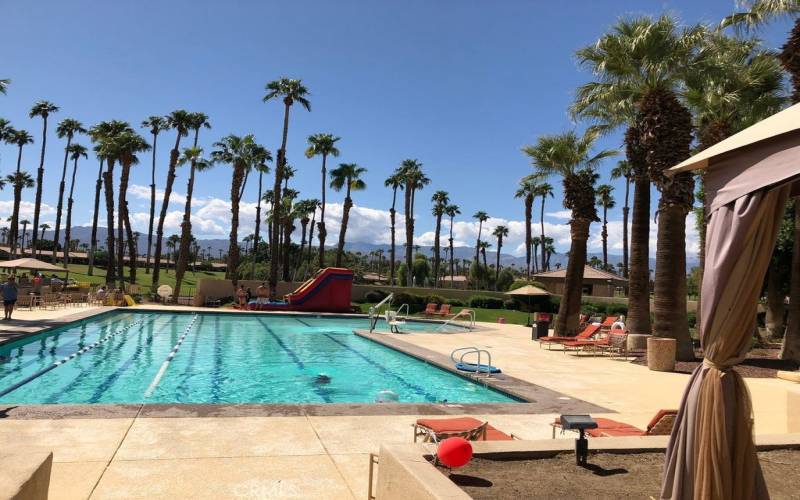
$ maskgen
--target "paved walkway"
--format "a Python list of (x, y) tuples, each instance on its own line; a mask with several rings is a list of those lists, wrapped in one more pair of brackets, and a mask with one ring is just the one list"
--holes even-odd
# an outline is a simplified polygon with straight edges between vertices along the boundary
[[(0, 419), (0, 455), (53, 450), (55, 456), (50, 498), (255, 498), (366, 498), (368, 455), (384, 443), (409, 443), (412, 439), (410, 424), (421, 415), (330, 416), (158, 417), (135, 415), (116, 418)], [(529, 329), (510, 325), (484, 325), (480, 331), (462, 334), (407, 334), (396, 339), (446, 355), (456, 347), (474, 345), (491, 350), (494, 363), (511, 376), (605, 408), (618, 412), (606, 415), (643, 427), (659, 408), (676, 408), (688, 377), (681, 374), (651, 372), (644, 367), (617, 360), (573, 356), (541, 349), (530, 338)], [(757, 434), (800, 433), (800, 385), (776, 379), (747, 379), (753, 397)], [(554, 413), (538, 414), (481, 414), (473, 415), (523, 439), (549, 439)]]

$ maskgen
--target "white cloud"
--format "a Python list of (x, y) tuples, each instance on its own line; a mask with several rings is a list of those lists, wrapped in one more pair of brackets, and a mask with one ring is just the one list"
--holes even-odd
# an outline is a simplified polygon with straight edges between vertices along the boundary
[[(128, 189), (128, 197), (131, 199), (137, 199), (146, 200), (149, 204), (151, 193), (150, 186), (135, 184), (131, 184)], [(170, 195), (170, 205), (176, 204), (181, 205), (185, 204), (186, 198), (184, 194), (173, 190)], [(156, 200), (157, 206), (156, 210), (158, 211), (164, 197), (164, 189), (156, 189)], [(192, 199), (193, 204), (198, 203), (202, 203), (202, 200)]]
[(571, 211), (567, 209), (563, 210), (562, 210), (551, 212), (546, 212), (545, 215), (552, 218), (561, 219), (567, 219), (567, 220), (571, 219), (572, 215), (571, 216)]
[[(0, 225), (7, 225), (6, 218), (12, 215), (13, 211), (13, 200), (2, 200), (0, 203)], [(32, 221), (34, 215), (35, 205), (33, 202), (21, 201), (19, 212), (20, 220), (25, 219)], [(56, 208), (43, 202), (40, 207), (40, 218), (47, 216), (55, 216), (56, 212)], [(52, 226), (55, 222), (47, 222)], [(39, 224), (46, 222), (42, 220)], [(65, 211), (62, 217), (66, 216)]]

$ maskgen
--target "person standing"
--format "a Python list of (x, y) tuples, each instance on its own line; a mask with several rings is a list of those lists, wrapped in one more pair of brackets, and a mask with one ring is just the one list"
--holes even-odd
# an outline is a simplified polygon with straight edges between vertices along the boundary
[(18, 286), (15, 279), (15, 275), (9, 275), (6, 283), (2, 285), (2, 293), (4, 304), (4, 320), (11, 320), (11, 318), (15, 304), (18, 298)]

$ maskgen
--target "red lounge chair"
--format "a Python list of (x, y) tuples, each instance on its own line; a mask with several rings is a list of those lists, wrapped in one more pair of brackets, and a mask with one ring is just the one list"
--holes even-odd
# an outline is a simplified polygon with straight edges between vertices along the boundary
[(586, 340), (580, 340), (562, 343), (564, 352), (571, 351), (577, 351), (576, 354), (583, 352), (599, 352), (614, 349), (619, 351), (621, 355), (625, 353), (625, 345), (627, 342), (627, 334), (622, 330), (613, 330), (605, 332), (601, 338)]
[(614, 323), (618, 321), (618, 317), (613, 316), (609, 316), (605, 318), (605, 319), (601, 324), (601, 330), (610, 330), (612, 327)]
[(420, 436), (424, 442), (437, 442), (450, 437), (462, 437), (467, 440), (482, 441), (514, 440), (513, 435), (509, 435), (493, 427), (487, 423), (471, 417), (458, 417), (460, 418), (437, 419), (418, 419), (413, 426), (415, 443)]
[(451, 314), (451, 305), (449, 304), (442, 304), (440, 309), (432, 314), (434, 314), (442, 317), (447, 316)]
[(556, 336), (548, 337), (542, 337), (538, 339), (540, 347), (544, 344), (550, 345), (555, 344), (562, 344), (566, 342), (587, 341), (600, 330), (600, 325), (590, 324), (585, 327), (583, 331), (576, 336), (572, 337), (561, 336), (557, 337)]
[(437, 310), (438, 304), (434, 303), (428, 303), (424, 312), (425, 317), (426, 316), (431, 316), (439, 314)]
[[(666, 410), (662, 409), (654, 416), (648, 424), (646, 430), (642, 430), (629, 424), (605, 418), (596, 418), (595, 420), (599, 426), (595, 429), (589, 429), (585, 431), (590, 437), (614, 437), (637, 436), (669, 435), (672, 431), (677, 414), (677, 410)], [(560, 428), (560, 419), (558, 416), (552, 425), (553, 429), (553, 438), (555, 438), (556, 428)]]

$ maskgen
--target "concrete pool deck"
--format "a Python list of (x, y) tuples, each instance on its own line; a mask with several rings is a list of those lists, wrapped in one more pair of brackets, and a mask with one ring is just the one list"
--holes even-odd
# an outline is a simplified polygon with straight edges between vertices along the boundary
[[(380, 415), (327, 415), (286, 404), (285, 413), (258, 414), (262, 409), (239, 405), (237, 409), (205, 410), (187, 405), (127, 405), (102, 414), (102, 407), (82, 415), (77, 407), (70, 415), (23, 406), (0, 412), (0, 456), (54, 451), (51, 498), (229, 498), (233, 497), (294, 498), (366, 498), (369, 453), (378, 451), (380, 444), (411, 444), (411, 423), (418, 417), (448, 414), (465, 414), (490, 421), (493, 426), (526, 440), (549, 439), (554, 413), (515, 413), (490, 405), (450, 406), (426, 415), (426, 405), (402, 405), (393, 411), (391, 405), (380, 405)], [(482, 324), (479, 331), (453, 334), (414, 333), (387, 337), (416, 349), (423, 348), (445, 357), (455, 348), (470, 345), (491, 350), (494, 363), (508, 375), (577, 400), (588, 402), (617, 413), (597, 414), (643, 427), (659, 408), (676, 408), (689, 376), (683, 374), (652, 372), (641, 366), (614, 359), (581, 357), (541, 349), (530, 338), (530, 329), (512, 325)], [(746, 379), (753, 398), (756, 434), (800, 433), (800, 385), (779, 379)], [(48, 318), (26, 317), (40, 312), (19, 311), (16, 315), (22, 322), (63, 321), (69, 313), (88, 313), (87, 308), (46, 311)], [(210, 310), (176, 307), (155, 306), (151, 310)], [(14, 325), (0, 325), (0, 331)]]

